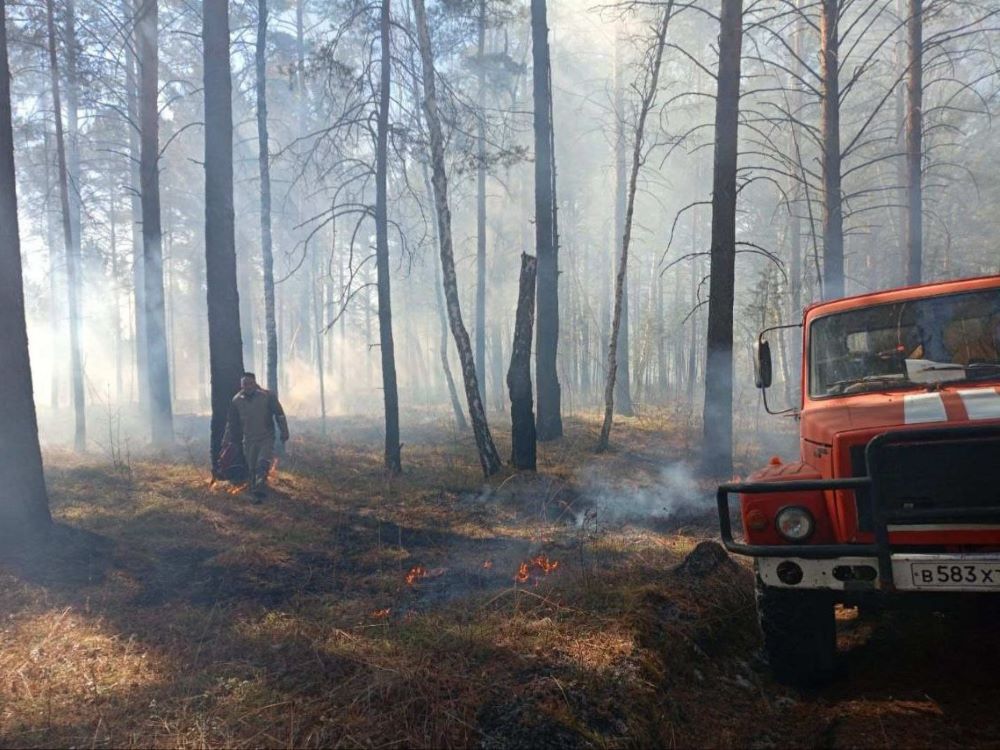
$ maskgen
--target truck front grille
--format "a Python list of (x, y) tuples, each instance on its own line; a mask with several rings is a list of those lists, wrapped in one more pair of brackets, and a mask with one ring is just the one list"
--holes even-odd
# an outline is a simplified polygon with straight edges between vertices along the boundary
[[(981, 438), (948, 438), (882, 446), (876, 460), (882, 507), (891, 510), (984, 508), (1000, 506), (1000, 438), (990, 436)], [(866, 489), (855, 492), (860, 531), (873, 531), (874, 525), (870, 492)], [(854, 476), (868, 476), (864, 445), (850, 446), (851, 471)], [(947, 522), (961, 523), (963, 519), (957, 514)]]

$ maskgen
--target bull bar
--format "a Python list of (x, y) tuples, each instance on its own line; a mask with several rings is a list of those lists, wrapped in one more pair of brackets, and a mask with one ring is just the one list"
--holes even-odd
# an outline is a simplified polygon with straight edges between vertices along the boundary
[[(777, 482), (724, 483), (717, 489), (717, 500), (721, 537), (724, 547), (731, 553), (755, 557), (798, 557), (808, 559), (830, 559), (846, 556), (872, 556), (877, 558), (879, 583), (883, 590), (895, 590), (892, 568), (888, 526), (895, 523), (976, 522), (1000, 521), (1000, 507), (891, 509), (882, 506), (878, 477), (880, 463), (885, 460), (884, 449), (888, 446), (942, 440), (973, 440), (985, 438), (1000, 438), (1000, 424), (971, 426), (889, 431), (878, 435), (868, 442), (865, 452), (868, 475), (857, 477)], [(729, 500), (730, 494), (790, 493), (808, 491), (858, 490), (868, 488), (873, 518), (874, 543), (838, 544), (794, 544), (766, 545), (738, 543), (733, 537)]]

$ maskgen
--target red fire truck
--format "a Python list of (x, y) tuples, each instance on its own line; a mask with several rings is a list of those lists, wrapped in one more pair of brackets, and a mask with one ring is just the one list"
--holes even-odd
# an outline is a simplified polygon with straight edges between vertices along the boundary
[[(1000, 275), (889, 290), (815, 304), (805, 311), (802, 324), (801, 400), (792, 412), (799, 422), (799, 457), (788, 463), (776, 457), (744, 482), (722, 485), (717, 492), (721, 535), (727, 550), (755, 558), (758, 611), (767, 656), (777, 680), (795, 684), (819, 683), (833, 676), (836, 651), (834, 604), (882, 606), (959, 594), (1000, 592)], [(755, 377), (766, 404), (773, 369), (767, 329), (758, 336)], [(730, 495), (738, 495), (744, 539), (734, 539), (730, 517)]]

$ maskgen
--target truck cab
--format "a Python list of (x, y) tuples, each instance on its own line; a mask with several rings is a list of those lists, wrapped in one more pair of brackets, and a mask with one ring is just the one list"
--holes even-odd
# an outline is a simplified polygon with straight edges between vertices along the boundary
[[(744, 481), (719, 486), (718, 503), (722, 540), (729, 551), (755, 558), (759, 616), (768, 661), (779, 681), (802, 684), (823, 682), (833, 675), (836, 648), (834, 604), (892, 604), (912, 599), (1000, 592), (1000, 275), (889, 290), (815, 304), (805, 311), (802, 323), (801, 396), (794, 413), (799, 423), (799, 456), (787, 459), (776, 457)], [(766, 390), (772, 378), (770, 349), (766, 331), (757, 339), (757, 386)], [(732, 532), (730, 502), (737, 497), (744, 538), (736, 540)]]

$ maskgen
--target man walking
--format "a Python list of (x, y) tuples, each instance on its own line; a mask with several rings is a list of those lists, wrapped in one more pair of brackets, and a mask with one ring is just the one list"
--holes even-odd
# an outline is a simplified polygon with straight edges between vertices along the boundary
[(242, 442), (249, 478), (250, 488), (256, 498), (263, 498), (266, 493), (267, 478), (272, 465), (276, 422), (283, 443), (288, 441), (289, 435), (287, 421), (282, 407), (276, 395), (258, 386), (254, 373), (246, 372), (241, 377), (241, 389), (233, 399), (228, 415), (227, 432), (229, 440), (235, 443)]

